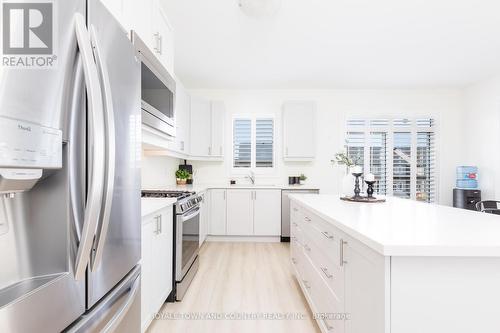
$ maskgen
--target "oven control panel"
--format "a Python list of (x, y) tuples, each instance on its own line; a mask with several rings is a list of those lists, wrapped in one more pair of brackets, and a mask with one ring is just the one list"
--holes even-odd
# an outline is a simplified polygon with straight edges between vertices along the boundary
[(62, 167), (62, 130), (45, 127), (24, 121), (0, 117), (0, 168), (29, 168), (56, 169)]

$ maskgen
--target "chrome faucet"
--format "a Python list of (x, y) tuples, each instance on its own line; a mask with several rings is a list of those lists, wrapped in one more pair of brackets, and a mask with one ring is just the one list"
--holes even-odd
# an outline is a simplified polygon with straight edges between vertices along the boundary
[(253, 186), (254, 184), (255, 186), (255, 175), (253, 171), (250, 171), (250, 174), (245, 177), (249, 179), (250, 179), (250, 180)]

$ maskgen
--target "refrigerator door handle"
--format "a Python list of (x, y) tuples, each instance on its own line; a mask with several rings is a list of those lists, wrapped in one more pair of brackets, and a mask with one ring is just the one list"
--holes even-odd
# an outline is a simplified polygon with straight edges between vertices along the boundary
[(87, 94), (89, 115), (89, 128), (91, 139), (89, 143), (90, 152), (90, 176), (89, 187), (86, 202), (84, 220), (75, 265), (75, 279), (80, 281), (85, 275), (85, 271), (90, 257), (96, 225), (101, 212), (102, 200), (102, 190), (104, 183), (104, 164), (105, 159), (104, 142), (104, 126), (102, 96), (97, 70), (93, 57), (89, 36), (85, 24), (85, 19), (82, 14), (77, 13), (74, 18), (77, 43), (82, 60)]
[(110, 320), (107, 324), (100, 332), (106, 333), (110, 333), (115, 331), (121, 322), (127, 314), (135, 299), (140, 288), (141, 276), (140, 274), (136, 278), (131, 288), (131, 290), (126, 301), (113, 317)]
[(100, 82), (102, 87), (104, 102), (104, 115), (106, 130), (106, 165), (104, 198), (102, 214), (100, 223), (100, 227), (97, 231), (94, 245), (93, 258), (91, 262), (91, 270), (94, 271), (99, 267), (102, 257), (110, 220), (112, 200), (113, 200), (115, 171), (115, 138), (114, 111), (108, 72), (105, 61), (102, 57), (102, 53), (99, 44), (95, 27), (91, 25), (90, 30), (90, 37), (97, 65), (98, 73), (100, 76)]

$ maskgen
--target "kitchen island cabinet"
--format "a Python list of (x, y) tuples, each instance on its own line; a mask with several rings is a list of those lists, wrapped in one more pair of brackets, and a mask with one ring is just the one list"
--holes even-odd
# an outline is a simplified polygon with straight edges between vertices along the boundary
[(390, 197), (385, 204), (363, 204), (340, 201), (338, 197), (325, 195), (291, 195), (291, 262), (299, 284), (317, 320), (322, 332), (377, 333), (437, 333), (448, 332), (459, 333), (474, 332), (491, 333), (500, 331), (500, 317), (496, 304), (500, 294), (500, 216), (485, 214)]

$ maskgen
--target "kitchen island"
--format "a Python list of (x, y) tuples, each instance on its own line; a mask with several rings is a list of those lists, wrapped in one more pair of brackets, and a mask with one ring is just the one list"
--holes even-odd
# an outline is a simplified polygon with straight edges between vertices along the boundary
[(500, 216), (491, 215), (395, 198), (388, 198), (386, 203), (374, 204), (343, 202), (337, 196), (321, 195), (292, 195), (291, 214), (292, 229), (291, 240), (291, 261), (298, 281), (314, 313), (322, 332), (383, 333), (455, 333), (476, 332), (487, 333), (500, 332)]

